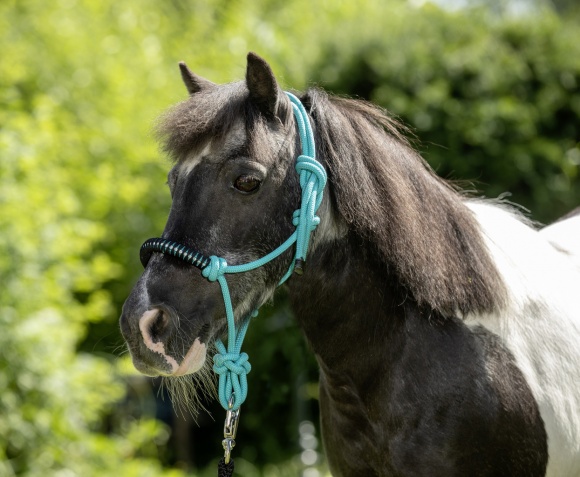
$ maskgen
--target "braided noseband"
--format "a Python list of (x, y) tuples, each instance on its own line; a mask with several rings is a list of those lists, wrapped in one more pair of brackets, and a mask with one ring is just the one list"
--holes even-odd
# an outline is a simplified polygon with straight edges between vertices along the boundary
[(288, 270), (277, 285), (283, 284), (293, 272), (301, 275), (307, 253), (311, 234), (320, 222), (320, 218), (316, 214), (322, 200), (327, 177), (325, 170), (315, 158), (315, 148), (312, 130), (307, 113), (299, 99), (291, 93), (286, 93), (291, 102), (302, 144), (302, 154), (297, 158), (295, 167), (300, 177), (300, 184), (302, 192), (300, 209), (294, 212), (292, 222), (296, 229), (284, 243), (262, 258), (245, 264), (235, 265), (228, 265), (225, 259), (215, 256), (207, 257), (181, 244), (162, 238), (153, 238), (148, 240), (141, 246), (140, 257), (142, 264), (146, 266), (153, 252), (158, 252), (176, 257), (200, 269), (203, 276), (212, 282), (217, 281), (220, 285), (224, 302), (228, 327), (227, 350), (220, 338), (216, 340), (217, 354), (213, 357), (214, 364), (213, 369), (219, 376), (219, 401), (226, 411), (236, 411), (247, 397), (247, 374), (251, 369), (247, 354), (240, 351), (251, 317), (256, 317), (259, 310), (255, 310), (246, 317), (236, 330), (233, 308), (225, 274), (241, 273), (256, 269), (276, 258), (296, 243), (295, 257)]

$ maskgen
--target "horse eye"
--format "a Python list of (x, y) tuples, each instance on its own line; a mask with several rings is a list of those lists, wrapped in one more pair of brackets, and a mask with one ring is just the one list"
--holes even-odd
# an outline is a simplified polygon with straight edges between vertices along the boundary
[(240, 175), (234, 182), (234, 188), (243, 193), (249, 193), (254, 192), (260, 187), (261, 181), (257, 178), (253, 176), (249, 175)]

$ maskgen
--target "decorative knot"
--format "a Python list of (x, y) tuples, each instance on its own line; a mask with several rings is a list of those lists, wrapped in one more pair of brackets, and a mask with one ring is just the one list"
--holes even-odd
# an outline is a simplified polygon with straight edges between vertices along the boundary
[[(316, 215), (310, 216), (305, 219), (307, 221), (308, 229), (310, 232), (314, 231), (316, 227), (320, 224), (320, 218)], [(302, 220), (300, 208), (294, 211), (292, 220), (293, 226), (297, 227), (304, 222), (303, 218)]]
[(220, 402), (225, 409), (230, 409), (230, 400), (233, 395), (233, 410), (237, 410), (246, 399), (248, 387), (247, 382), (247, 375), (251, 370), (251, 366), (248, 360), (248, 356), (245, 352), (239, 353), (227, 353), (221, 342), (217, 341), (216, 344), (220, 352), (213, 356), (214, 365), (213, 369), (215, 373), (219, 375), (219, 379), (218, 394)]
[(296, 169), (300, 176), (300, 184), (302, 191), (301, 209), (294, 211), (292, 223), (296, 226), (297, 230), (295, 271), (301, 275), (303, 268), (303, 264), (307, 255), (310, 238), (311, 234), (320, 223), (320, 219), (316, 213), (322, 201), (324, 188), (327, 181), (327, 175), (322, 165), (313, 157), (304, 154), (297, 157)]
[(228, 372), (228, 371), (238, 376), (247, 375), (251, 370), (251, 366), (248, 360), (249, 358), (247, 353), (243, 352), (239, 354), (232, 353), (216, 354), (213, 358), (214, 364), (213, 369), (216, 374), (222, 375)]
[(327, 176), (326, 172), (323, 167), (315, 158), (308, 156), (304, 155), (300, 155), (297, 159), (295, 167), (296, 171), (300, 174), (304, 171), (310, 172), (310, 173), (315, 175), (317, 182), (316, 187), (318, 191), (322, 191), (324, 188), (327, 181)]
[(209, 256), (210, 263), (202, 270), (202, 275), (210, 281), (212, 282), (216, 281), (219, 277), (224, 275), (227, 267), (227, 263), (225, 259), (215, 256)]

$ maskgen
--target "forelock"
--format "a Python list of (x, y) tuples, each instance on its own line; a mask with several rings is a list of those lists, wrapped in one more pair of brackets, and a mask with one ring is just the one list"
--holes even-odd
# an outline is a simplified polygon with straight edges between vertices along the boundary
[(245, 82), (241, 81), (215, 87), (192, 95), (186, 100), (169, 109), (157, 122), (156, 134), (164, 150), (174, 162), (181, 162), (192, 156), (198, 155), (210, 144), (228, 147), (228, 137), (233, 131), (238, 139), (244, 134), (247, 140), (247, 153), (254, 157), (259, 157), (272, 154), (273, 149), (278, 149), (269, 132), (273, 126), (283, 128), (288, 121), (287, 117), (278, 122), (266, 119), (260, 112), (258, 106), (252, 103)]
[(248, 92), (244, 82), (238, 82), (223, 85), (191, 95), (188, 99), (174, 106), (161, 116), (156, 127), (156, 134), (161, 143), (163, 150), (176, 162), (183, 160), (190, 154), (198, 153), (211, 142), (224, 140), (231, 129), (246, 119), (248, 107)]

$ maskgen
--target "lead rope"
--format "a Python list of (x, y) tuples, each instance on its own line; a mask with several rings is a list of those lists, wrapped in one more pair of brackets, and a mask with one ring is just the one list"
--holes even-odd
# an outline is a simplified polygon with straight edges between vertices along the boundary
[(236, 327), (232, 303), (225, 274), (241, 273), (256, 269), (278, 257), (296, 243), (295, 258), (278, 284), (279, 287), (295, 272), (302, 276), (311, 234), (320, 222), (320, 218), (315, 215), (323, 199), (323, 193), (327, 178), (325, 170), (315, 157), (315, 149), (313, 133), (307, 112), (298, 98), (291, 93), (285, 92), (291, 102), (301, 141), (302, 153), (297, 159), (295, 167), (300, 177), (301, 195), (301, 207), (293, 213), (292, 222), (296, 229), (284, 243), (262, 258), (245, 264), (229, 266), (224, 258), (213, 256), (207, 257), (181, 244), (165, 239), (149, 239), (141, 246), (141, 261), (145, 265), (154, 251), (175, 256), (201, 269), (203, 276), (212, 282), (217, 281), (220, 286), (224, 303), (228, 328), (227, 348), (220, 339), (215, 340), (218, 352), (213, 358), (213, 370), (219, 377), (218, 395), (220, 403), (226, 411), (226, 419), (224, 425), (224, 456), (218, 464), (218, 477), (231, 477), (234, 467), (231, 452), (234, 446), (241, 404), (245, 401), (247, 394), (247, 375), (251, 369), (247, 354), (240, 351), (251, 318), (257, 316), (258, 310), (253, 311), (241, 321), (239, 328)]
[(297, 228), (287, 241), (269, 254), (253, 262), (229, 267), (223, 258), (211, 256), (209, 265), (202, 270), (202, 275), (211, 281), (218, 281), (222, 292), (228, 325), (228, 345), (227, 350), (222, 341), (216, 339), (216, 346), (219, 352), (215, 356), (213, 369), (219, 376), (218, 394), (220, 402), (226, 411), (226, 419), (224, 425), (224, 439), (222, 443), (224, 450), (224, 456), (218, 464), (218, 477), (230, 477), (235, 469), (231, 453), (234, 446), (241, 404), (245, 401), (247, 394), (247, 375), (251, 369), (247, 354), (240, 351), (251, 318), (257, 316), (258, 310), (254, 311), (242, 321), (240, 328), (236, 328), (230, 293), (224, 274), (246, 272), (262, 266), (280, 255), (296, 243), (295, 258), (287, 272), (279, 282), (278, 287), (282, 284), (295, 272), (302, 275), (311, 234), (320, 222), (320, 218), (315, 215), (322, 201), (327, 176), (325, 170), (315, 157), (315, 150), (313, 134), (308, 116), (300, 100), (291, 93), (286, 93), (290, 99), (301, 139), (302, 153), (297, 159), (295, 167), (300, 177), (300, 185), (302, 190), (301, 207), (293, 213), (292, 223)]

